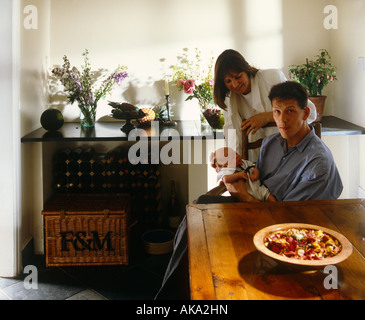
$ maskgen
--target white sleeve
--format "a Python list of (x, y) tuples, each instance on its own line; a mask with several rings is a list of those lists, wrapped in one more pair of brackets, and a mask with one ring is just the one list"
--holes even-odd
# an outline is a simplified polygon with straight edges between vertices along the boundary
[(238, 154), (242, 155), (242, 140), (240, 128), (242, 120), (239, 114), (238, 115), (237, 106), (233, 103), (232, 105), (230, 99), (226, 99), (227, 111), (223, 111), (225, 122), (223, 129), (224, 129), (225, 142), (226, 146), (227, 146), (235, 150)]
[(280, 82), (286, 82), (287, 80), (286, 76), (284, 74), (281, 70), (279, 70), (280, 80)]
[(242, 145), (242, 140), (239, 135), (237, 135), (238, 130), (240, 133), (240, 128), (238, 128), (232, 120), (233, 119), (237, 118), (237, 115), (235, 118), (231, 112), (223, 111), (225, 122), (224, 128), (225, 146), (235, 149), (236, 152), (241, 155)]
[(307, 106), (309, 107), (310, 111), (310, 115), (308, 116), (307, 123), (309, 124), (313, 122), (317, 119), (317, 114), (315, 105), (308, 99), (308, 103)]

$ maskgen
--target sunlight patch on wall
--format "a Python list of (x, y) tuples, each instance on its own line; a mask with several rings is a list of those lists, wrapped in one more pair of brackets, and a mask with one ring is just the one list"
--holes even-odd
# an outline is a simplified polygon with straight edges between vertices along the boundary
[[(154, 106), (165, 102), (164, 79), (166, 75), (172, 75), (171, 66), (176, 63), (178, 55), (183, 48), (188, 48), (193, 51), (196, 47), (201, 50), (203, 55), (213, 54), (216, 58), (224, 49), (233, 47), (235, 35), (231, 31), (230, 26), (232, 3), (225, 0), (188, 0), (183, 3), (179, 1), (156, 0), (152, 1), (148, 0), (131, 1), (123, 0), (109, 0), (106, 7), (105, 1), (97, 0), (52, 0), (51, 33), (51, 66), (62, 63), (62, 55), (67, 54), (72, 64), (78, 66), (83, 63), (81, 54), (86, 47), (89, 51), (89, 56), (92, 70), (97, 70), (101, 68), (112, 70), (119, 64), (126, 65), (130, 76), (123, 82), (121, 86), (114, 89), (112, 96), (108, 96), (108, 100), (123, 101), (129, 102), (138, 106)], [(195, 112), (197, 108), (193, 105), (196, 101), (185, 103), (186, 95), (182, 92), (178, 92), (171, 82), (170, 90), (171, 102), (176, 105), (175, 119), (199, 119), (199, 113)], [(61, 108), (67, 121), (77, 120), (78, 114), (77, 104), (71, 106), (57, 95), (51, 98), (51, 105)], [(98, 106), (97, 119), (111, 112), (106, 100), (101, 100)], [(67, 23), (64, 22), (67, 15)]]
[(282, 30), (283, 26), (282, 7), (282, 0), (248, 0), (244, 9), (245, 13), (244, 22), (245, 20), (246, 40), (245, 50), (244, 54), (249, 62), (259, 68), (277, 68), (282, 69), (284, 64), (283, 45), (283, 39)]

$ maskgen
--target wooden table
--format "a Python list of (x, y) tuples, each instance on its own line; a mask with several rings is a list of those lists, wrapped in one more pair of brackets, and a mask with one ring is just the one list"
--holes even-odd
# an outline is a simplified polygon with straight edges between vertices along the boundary
[[(252, 299), (258, 300), (267, 299), (365, 299), (365, 199), (360, 199), (348, 200), (302, 201), (297, 202), (216, 204), (202, 205), (188, 205), (187, 210), (187, 223), (188, 233), (191, 300), (231, 300)], [(335, 274), (321, 270), (314, 272), (300, 272), (291, 270), (257, 251), (253, 243), (253, 237), (257, 231), (270, 225), (289, 222), (313, 224), (329, 228), (343, 234), (353, 244), (353, 253), (348, 259), (336, 265), (338, 280), (338, 288), (325, 289), (324, 281)]]

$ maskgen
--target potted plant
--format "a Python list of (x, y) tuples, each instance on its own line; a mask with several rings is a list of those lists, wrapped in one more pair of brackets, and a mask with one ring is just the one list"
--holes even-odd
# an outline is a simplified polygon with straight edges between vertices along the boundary
[(289, 76), (303, 85), (303, 87), (307, 89), (310, 100), (315, 104), (317, 111), (317, 121), (321, 121), (326, 97), (322, 95), (322, 91), (325, 86), (330, 82), (337, 80), (336, 71), (336, 67), (332, 65), (331, 61), (331, 57), (326, 49), (321, 49), (319, 55), (317, 55), (315, 60), (310, 60), (306, 59), (306, 63), (301, 65), (291, 65), (289, 71)]

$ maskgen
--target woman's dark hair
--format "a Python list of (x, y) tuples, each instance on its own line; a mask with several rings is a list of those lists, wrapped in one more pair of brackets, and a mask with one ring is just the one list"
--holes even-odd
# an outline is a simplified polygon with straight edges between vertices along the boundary
[(249, 65), (243, 56), (238, 52), (234, 50), (230, 49), (221, 53), (217, 59), (215, 66), (214, 87), (213, 96), (214, 94), (214, 101), (216, 105), (225, 110), (227, 107), (224, 102), (227, 95), (229, 91), (226, 86), (224, 82), (225, 77), (230, 73), (239, 73), (244, 72), (250, 77), (254, 77), (259, 70)]
[(288, 100), (292, 99), (296, 100), (298, 104), (301, 109), (306, 109), (308, 101), (308, 96), (307, 92), (303, 86), (299, 83), (294, 81), (285, 81), (287, 82), (280, 83), (272, 87), (269, 94), (269, 98), (271, 102), (275, 99), (282, 100)]

